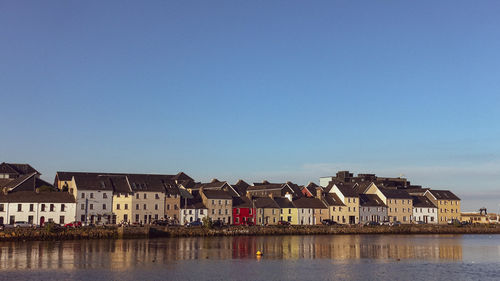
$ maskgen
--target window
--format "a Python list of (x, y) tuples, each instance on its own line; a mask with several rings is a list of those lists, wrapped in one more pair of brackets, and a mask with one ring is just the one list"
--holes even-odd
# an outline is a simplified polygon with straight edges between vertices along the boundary
[(50, 212), (54, 212), (55, 210), (55, 205), (54, 204), (50, 204)]
[(116, 207), (117, 210), (120, 210), (120, 204), (117, 204)]
[(139, 199), (139, 193), (136, 194), (136, 199)]
[(240, 209), (238, 208), (236, 208), (236, 214), (240, 214)]
[(85, 210), (85, 204), (81, 204), (81, 210)]
[(353, 207), (353, 211), (355, 212), (356, 211), (356, 207)]
[(30, 204), (29, 209), (30, 212), (33, 212), (34, 210), (34, 204)]
[(147, 199), (147, 195), (148, 194), (144, 193), (143, 198), (146, 199)]
[(90, 193), (90, 198), (94, 198), (94, 194), (92, 193)]
[(215, 213), (215, 209), (212, 209), (212, 215), (216, 214)]
[(128, 210), (128, 204), (124, 204), (124, 209), (127, 210)]
[(332, 207), (332, 211), (335, 211), (335, 207)]
[(166, 206), (167, 211), (168, 210), (170, 210), (170, 205), (168, 203)]
[(61, 212), (65, 212), (65, 204), (61, 204)]
[(192, 210), (191, 209), (188, 211), (189, 215), (192, 215)]
[(212, 200), (212, 205), (216, 204), (215, 203), (215, 200)]
[(239, 217), (235, 218), (235, 223), (238, 224), (239, 224), (239, 218), (237, 218)]
[(218, 204), (221, 205), (222, 205), (222, 200), (218, 200)]
[(160, 199), (159, 195), (157, 194), (155, 194), (155, 199)]
[(102, 207), (103, 210), (106, 210), (106, 204), (103, 204)]
[(0, 212), (4, 212), (4, 204), (0, 204)]
[(351, 201), (349, 197), (348, 199), (348, 203), (352, 202)]
[(351, 210), (351, 207), (348, 207), (348, 212), (352, 211)]
[(139, 204), (136, 204), (136, 210), (139, 210)]
[(107, 199), (107, 194), (105, 193), (103, 193), (103, 199)]
[(252, 214), (253, 209), (250, 209), (249, 211), (249, 215), (253, 215)]
[(291, 209), (290, 210), (289, 208), (288, 213), (291, 214)]
[(84, 199), (85, 198), (85, 194), (83, 193), (81, 193), (81, 198)]
[(59, 224), (60, 222), (60, 224), (64, 224), (65, 222), (65, 217), (64, 216), (60, 216)]
[(223, 214), (222, 213), (222, 209), (219, 209), (218, 212), (219, 215)]
[(128, 193), (125, 193), (125, 198), (128, 198)]
[(155, 204), (155, 210), (158, 210), (158, 204)]
[(18, 204), (17, 212), (18, 210), (18, 212), (22, 211), (22, 204)]
[(136, 214), (135, 219), (136, 222), (139, 222), (139, 214)]
[(174, 210), (177, 210), (178, 208), (177, 204), (174, 204)]
[(90, 204), (89, 207), (90, 210), (93, 210), (93, 204)]
[(200, 212), (201, 215), (205, 214), (204, 213), (203, 209), (201, 209)]
[(227, 216), (228, 212), (228, 209), (225, 209), (225, 213)]
[(146, 204), (143, 204), (143, 209), (146, 210), (147, 208)]

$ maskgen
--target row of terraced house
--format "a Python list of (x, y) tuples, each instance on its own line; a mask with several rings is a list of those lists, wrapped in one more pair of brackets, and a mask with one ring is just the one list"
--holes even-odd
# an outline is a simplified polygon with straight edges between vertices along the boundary
[(303, 186), (289, 182), (281, 183), (259, 182), (251, 185), (242, 180), (233, 184), (215, 179), (207, 183), (198, 182), (183, 172), (171, 175), (118, 173), (56, 172), (53, 185), (40, 179), (40, 173), (28, 164), (1, 163), (0, 168), (0, 224), (13, 224), (16, 220), (41, 225), (50, 221), (62, 224), (73, 221), (96, 224), (136, 223), (147, 224), (160, 220), (183, 224), (208, 218), (225, 224), (242, 225), (254, 224), (272, 225), (284, 220), (294, 225), (309, 225), (320, 224), (324, 220), (331, 220), (340, 224), (355, 224), (369, 222), (398, 221), (402, 223), (421, 222), (425, 223), (444, 224), (452, 220), (460, 220), (460, 199), (449, 190), (436, 190), (413, 185), (405, 178), (384, 178), (371, 174), (359, 174), (355, 176), (347, 171), (340, 171), (334, 176), (320, 178), (320, 186), (313, 183)]

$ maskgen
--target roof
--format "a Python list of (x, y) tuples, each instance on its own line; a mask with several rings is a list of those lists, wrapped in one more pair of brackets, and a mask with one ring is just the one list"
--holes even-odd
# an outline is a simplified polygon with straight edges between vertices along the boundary
[(254, 199), (254, 203), (256, 208), (279, 208), (279, 206), (276, 201), (269, 197), (262, 197)]
[(250, 185), (244, 181), (240, 179), (237, 183), (232, 185), (233, 188), (238, 192), (240, 196), (245, 196), (247, 191), (247, 189)]
[(42, 192), (38, 193), (34, 191), (20, 191), (16, 192), (13, 192), (6, 195), (4, 193), (0, 193), (0, 202), (11, 203), (75, 203), (75, 198), (70, 193), (66, 192), (59, 191), (55, 191), (49, 192), (51, 191)]
[(460, 198), (458, 197), (450, 191), (448, 190), (435, 190), (431, 189), (427, 191), (429, 192), (438, 200), (460, 200)]
[(272, 190), (275, 189), (280, 190), (284, 188), (285, 188), (284, 184), (275, 183), (263, 184), (254, 183), (254, 185), (247, 188), (248, 191), (268, 190)]
[(359, 194), (360, 202), (360, 206), (366, 206), (383, 207), (387, 207), (381, 199), (375, 194)]
[(286, 198), (282, 198), (280, 197), (278, 198), (274, 198), (274, 200), (280, 208), (295, 208), (295, 207), (291, 201)]
[(337, 195), (332, 193), (327, 193), (324, 198), (328, 206), (345, 206), (341, 200)]
[(2, 162), (0, 165), (0, 173), (7, 173), (11, 174), (14, 173), (19, 175), (32, 174), (32, 173), (41, 174), (31, 166), (28, 164), (8, 163)]
[(200, 197), (194, 197), (196, 198), (187, 199), (185, 203), (185, 200), (181, 200), (181, 209), (207, 209), (205, 205), (203, 203)]
[[(358, 194), (356, 190), (356, 184), (354, 183), (346, 183), (342, 184), (338, 183), (340, 184), (335, 184), (341, 193), (346, 197), (358, 197)], [(331, 189), (333, 186), (329, 188)]]
[(408, 189), (403, 189), (405, 190), (411, 195), (421, 196), (428, 190), (430, 189), (428, 188), (406, 188)]
[(407, 191), (398, 189), (391, 189), (379, 188), (386, 198), (397, 199), (413, 199), (412, 197)]
[(190, 189), (194, 190), (198, 190), (198, 191), (202, 188), (205, 190), (219, 190), (228, 192), (232, 197), (240, 197), (240, 195), (228, 182), (224, 181), (219, 181), (215, 179), (211, 181), (213, 182), (207, 183), (197, 183)]
[(211, 199), (231, 199), (233, 198), (230, 193), (222, 190), (207, 190), (203, 189), (202, 191), (199, 191), (204, 194), (206, 198)]
[(293, 204), (298, 208), (304, 208), (323, 209), (327, 209), (327, 207), (322, 201), (317, 198), (309, 198), (303, 197), (293, 201)]
[(366, 192), (368, 188), (373, 182), (367, 181), (363, 181), (365, 182), (358, 182), (354, 188), (356, 193), (359, 194), (365, 193)]
[(253, 207), (253, 203), (249, 198), (245, 197), (238, 197), (233, 199), (233, 208), (251, 208)]
[(317, 189), (319, 186), (312, 182), (311, 181), (308, 185), (303, 188), (303, 189), (307, 190), (312, 197), (313, 195), (313, 197), (317, 195)]
[(434, 208), (438, 208), (425, 196), (412, 196), (413, 198), (413, 207), (419, 207)]

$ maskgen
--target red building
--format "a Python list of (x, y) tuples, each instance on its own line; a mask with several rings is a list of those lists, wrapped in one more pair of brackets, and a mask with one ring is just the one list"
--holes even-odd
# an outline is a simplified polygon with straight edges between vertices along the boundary
[(249, 198), (245, 197), (238, 198), (233, 198), (233, 225), (255, 225), (256, 221), (256, 215), (255, 217), (256, 210), (253, 206), (252, 202)]

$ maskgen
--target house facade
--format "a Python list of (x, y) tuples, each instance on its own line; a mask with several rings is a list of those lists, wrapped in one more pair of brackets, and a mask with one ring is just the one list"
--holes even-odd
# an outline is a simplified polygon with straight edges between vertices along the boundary
[(189, 199), (181, 201), (181, 208), (179, 213), (180, 215), (180, 224), (185, 225), (188, 223), (197, 221), (202, 222), (204, 218), (208, 216), (208, 210), (203, 203), (201, 198), (197, 198)]
[(298, 215), (298, 211), (294, 204), (292, 202), (291, 198), (285, 198), (279, 197), (281, 198), (274, 198), (274, 200), (280, 208), (280, 220), (282, 221), (286, 221), (293, 225), (297, 225), (299, 224)]
[(422, 222), (428, 224), (438, 224), (438, 210), (437, 206), (432, 203), (427, 197), (423, 196), (413, 196), (413, 222)]
[(253, 199), (256, 208), (257, 214), (256, 223), (259, 225), (276, 225), (280, 219), (280, 208), (276, 201), (269, 197), (261, 197)]
[(338, 184), (332, 182), (326, 187), (329, 189), (329, 193), (335, 194), (342, 202), (346, 207), (340, 208), (342, 215), (342, 220), (338, 223), (347, 224), (355, 224), (359, 223), (359, 201), (358, 194), (355, 188), (357, 186), (354, 184)]
[(383, 202), (387, 207), (387, 217), (389, 221), (398, 221), (402, 223), (407, 224), (411, 223), (412, 219), (413, 211), (413, 197), (404, 190), (393, 189), (379, 188), (376, 184), (372, 183), (365, 192), (365, 194), (374, 194), (378, 196)]
[(346, 206), (343, 204), (341, 200), (336, 194), (332, 193), (326, 193), (323, 198), (323, 202), (328, 206), (329, 219), (339, 224), (345, 224), (346, 222), (346, 218), (348, 215)]
[(203, 204), (207, 208), (208, 212), (208, 217), (214, 222), (219, 221), (225, 224), (229, 224), (232, 223), (232, 200), (233, 198), (230, 193), (222, 190), (204, 190), (203, 188), (199, 191), (199, 195), (201, 196)]
[(233, 210), (232, 214), (233, 220), (232, 224), (237, 225), (256, 225), (256, 209), (253, 201), (248, 198), (244, 196), (240, 197), (233, 198)]
[(455, 220), (461, 220), (461, 202), (460, 198), (448, 190), (437, 190), (429, 189), (424, 194), (438, 209), (438, 224), (446, 224), (450, 221)]
[(359, 194), (360, 204), (360, 223), (375, 222), (380, 223), (384, 221), (388, 220), (388, 212), (387, 207), (382, 200), (375, 194)]

